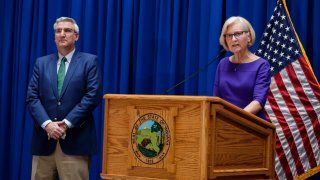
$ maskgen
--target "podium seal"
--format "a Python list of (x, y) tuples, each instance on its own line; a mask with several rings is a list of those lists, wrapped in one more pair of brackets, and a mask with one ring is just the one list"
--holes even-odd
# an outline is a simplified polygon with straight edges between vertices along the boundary
[(150, 165), (158, 163), (164, 159), (169, 149), (170, 145), (170, 130), (166, 122), (160, 115), (152, 113), (147, 113), (138, 118), (135, 123), (132, 129), (131, 136), (131, 143), (133, 151), (136, 157), (142, 162)]

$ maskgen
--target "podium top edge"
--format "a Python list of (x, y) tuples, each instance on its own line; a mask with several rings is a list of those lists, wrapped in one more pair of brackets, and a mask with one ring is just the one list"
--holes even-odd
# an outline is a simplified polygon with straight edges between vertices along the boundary
[(149, 99), (166, 100), (170, 99), (173, 100), (178, 100), (180, 99), (186, 101), (186, 100), (207, 101), (220, 101), (221, 99), (221, 98), (213, 96), (198, 96), (180, 95), (151, 95), (133, 94), (106, 94), (102, 97), (105, 99), (143, 99), (147, 100)]
[(224, 105), (224, 109), (225, 108), (230, 110), (231, 109), (236, 112), (246, 116), (247, 118), (251, 119), (255, 119), (261, 123), (259, 124), (263, 124), (274, 129), (275, 129), (275, 126), (271, 123), (264, 120), (236, 106), (218, 97), (214, 96), (198, 96), (178, 95), (150, 95), (130, 94), (106, 94), (102, 97), (107, 101), (112, 100), (147, 100), (168, 101), (166, 102), (173, 101), (177, 101), (175, 102), (184, 101), (191, 101), (195, 102), (197, 101), (202, 103), (203, 102), (207, 102)]

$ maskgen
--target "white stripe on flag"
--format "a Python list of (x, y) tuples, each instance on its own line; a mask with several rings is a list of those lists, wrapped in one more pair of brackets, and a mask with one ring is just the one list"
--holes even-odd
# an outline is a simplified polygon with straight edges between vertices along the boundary
[[(295, 164), (294, 159), (291, 153), (291, 150), (288, 143), (285, 135), (281, 126), (277, 120), (277, 118), (271, 107), (269, 103), (269, 101), (267, 101), (265, 108), (272, 122), (276, 127), (276, 132), (279, 138), (279, 140), (281, 144), (284, 151), (283, 153), (284, 153), (289, 164)], [(271, 79), (271, 84), (270, 88), (271, 92), (273, 95), (277, 104), (280, 109), (281, 110), (281, 107), (286, 107), (286, 104), (285, 104), (281, 94), (279, 90), (273, 77)], [(292, 121), (292, 117), (290, 113), (286, 113), (282, 112), (286, 110), (283, 110), (281, 111), (286, 118), (288, 125), (289, 123), (288, 121)], [(293, 177), (297, 175), (296, 166), (289, 166), (291, 171), (293, 173)], [(287, 117), (288, 114), (290, 115), (290, 119), (288, 118), (287, 120), (288, 115)], [(280, 173), (278, 172), (277, 172), (278, 174)]]

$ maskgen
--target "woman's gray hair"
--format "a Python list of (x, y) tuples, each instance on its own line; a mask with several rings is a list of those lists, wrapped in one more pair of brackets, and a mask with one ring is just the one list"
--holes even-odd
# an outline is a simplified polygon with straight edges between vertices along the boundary
[(56, 30), (57, 24), (60, 22), (71, 22), (74, 26), (75, 29), (74, 29), (76, 33), (79, 33), (79, 28), (76, 22), (73, 18), (67, 17), (61, 17), (57, 19), (56, 20), (56, 21), (53, 26), (54, 30)]
[(227, 30), (229, 26), (233, 24), (238, 23), (242, 25), (244, 29), (242, 30), (250, 32), (251, 40), (252, 41), (248, 42), (248, 47), (252, 46), (254, 43), (256, 39), (255, 32), (252, 26), (249, 21), (248, 22), (245, 18), (238, 16), (233, 16), (229, 18), (225, 21), (225, 22), (222, 29), (220, 36), (220, 43), (224, 48), (225, 50), (229, 51), (229, 49), (226, 42), (225, 35)]

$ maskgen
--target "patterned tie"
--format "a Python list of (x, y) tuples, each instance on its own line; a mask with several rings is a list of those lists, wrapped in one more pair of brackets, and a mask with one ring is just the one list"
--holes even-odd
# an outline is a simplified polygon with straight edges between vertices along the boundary
[(60, 66), (58, 72), (58, 92), (59, 96), (60, 96), (64, 80), (65, 76), (65, 63), (67, 60), (64, 56), (61, 61)]

